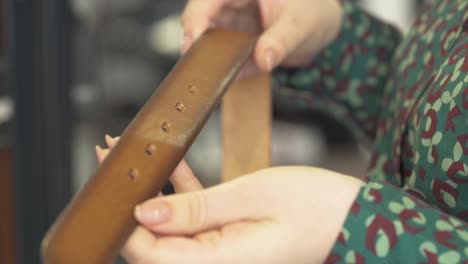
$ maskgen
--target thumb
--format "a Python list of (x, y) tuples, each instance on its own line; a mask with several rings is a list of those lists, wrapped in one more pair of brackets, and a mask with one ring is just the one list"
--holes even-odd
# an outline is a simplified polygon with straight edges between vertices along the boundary
[(236, 221), (245, 220), (260, 220), (268, 217), (265, 198), (258, 194), (258, 188), (255, 188), (255, 184), (251, 184), (246, 177), (208, 189), (200, 191), (162, 197), (153, 199), (143, 203), (135, 208), (135, 216), (138, 221), (147, 228), (157, 233), (162, 234), (181, 235), (194, 234), (203, 231), (216, 228)]
[(266, 29), (263, 34), (259, 37), (255, 51), (255, 60), (260, 69), (264, 71), (270, 71), (279, 64), (303, 42), (307, 35), (307, 30), (299, 25), (297, 25), (297, 20), (293, 16), (289, 14), (291, 12), (285, 12), (281, 17), (276, 20), (273, 24)]

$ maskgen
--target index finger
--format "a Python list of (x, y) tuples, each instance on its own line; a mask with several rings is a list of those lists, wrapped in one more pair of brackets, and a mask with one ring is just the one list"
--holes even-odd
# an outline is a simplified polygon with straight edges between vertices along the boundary
[(155, 235), (150, 231), (141, 226), (137, 226), (126, 242), (121, 252), (122, 257), (124, 257), (128, 263), (133, 263), (142, 262), (144, 258), (148, 258), (148, 254), (152, 252), (154, 243), (157, 239)]
[(184, 43), (181, 50), (182, 54), (186, 52), (193, 42), (197, 40), (206, 30), (210, 28), (212, 22), (216, 15), (221, 11), (223, 7), (226, 3), (226, 0), (190, 0), (187, 4), (183, 13), (181, 17), (181, 22), (184, 33)]
[(193, 173), (191, 169), (184, 159), (178, 165), (170, 177), (170, 181), (174, 188), (176, 193), (182, 193), (187, 192), (198, 191), (203, 189), (203, 187), (199, 181)]

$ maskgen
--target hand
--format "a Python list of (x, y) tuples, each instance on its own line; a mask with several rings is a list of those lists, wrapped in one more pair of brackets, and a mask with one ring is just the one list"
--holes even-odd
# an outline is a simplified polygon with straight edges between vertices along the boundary
[[(203, 189), (202, 185), (194, 175), (187, 163), (183, 160), (178, 165), (172, 174), (169, 179), (173, 186), (176, 193), (183, 193), (193, 191), (197, 191)], [(142, 226), (138, 226), (132, 233), (123, 249), (122, 254), (125, 258), (131, 260), (134, 252), (139, 252), (140, 248), (146, 248), (149, 246), (145, 243), (150, 243), (156, 239), (153, 233)], [(101, 164), (118, 142), (121, 137), (111, 137), (106, 134), (105, 139), (108, 148), (101, 148), (100, 146), (96, 146), (96, 156), (99, 163)], [(158, 197), (164, 196), (159, 192)]]
[(189, 0), (181, 18), (182, 25), (184, 32), (184, 43), (182, 49), (182, 54), (209, 28), (219, 27), (239, 30), (248, 32), (261, 33), (254, 54), (253, 63), (248, 64), (244, 70), (244, 75), (249, 75), (258, 70), (270, 71), (279, 64), (287, 66), (302, 66), (310, 62), (313, 56), (330, 43), (338, 34), (341, 24), (342, 9), (338, 0)]
[(360, 180), (333, 172), (320, 169), (303, 167), (283, 167), (263, 170), (220, 185), (209, 189), (151, 199), (136, 207), (134, 216), (146, 229), (140, 228), (127, 243), (124, 256), (131, 263), (204, 263), (254, 263), (258, 264), (309, 263), (323, 263), (333, 246), (350, 208), (361, 186)]

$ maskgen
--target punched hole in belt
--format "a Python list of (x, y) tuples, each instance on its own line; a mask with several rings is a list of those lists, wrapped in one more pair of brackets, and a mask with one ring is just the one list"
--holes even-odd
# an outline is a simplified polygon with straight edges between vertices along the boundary
[(183, 103), (179, 102), (177, 102), (175, 108), (176, 106), (177, 111), (182, 112), (185, 110), (185, 105)]
[(138, 175), (138, 170), (134, 168), (131, 168), (128, 173), (128, 178), (132, 181), (136, 180), (136, 178)]
[(151, 144), (147, 145), (147, 146), (145, 150), (145, 153), (149, 156), (151, 156), (156, 149), (156, 146), (154, 144)]
[(197, 88), (195, 85), (189, 85), (188, 87), (188, 91), (193, 94), (197, 92), (198, 89)]
[(168, 133), (171, 127), (171, 123), (167, 122), (164, 122), (161, 126), (162, 130), (167, 133)]

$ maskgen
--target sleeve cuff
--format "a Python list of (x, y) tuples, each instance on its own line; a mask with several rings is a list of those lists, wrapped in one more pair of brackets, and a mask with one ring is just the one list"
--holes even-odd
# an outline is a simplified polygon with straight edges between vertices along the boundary
[(468, 224), (433, 207), (400, 189), (386, 182), (371, 181), (363, 185), (349, 213), (344, 225), (326, 262), (331, 263), (343, 262), (348, 263), (418, 263), (426, 261), (430, 263), (459, 263), (464, 260), (468, 260)]

